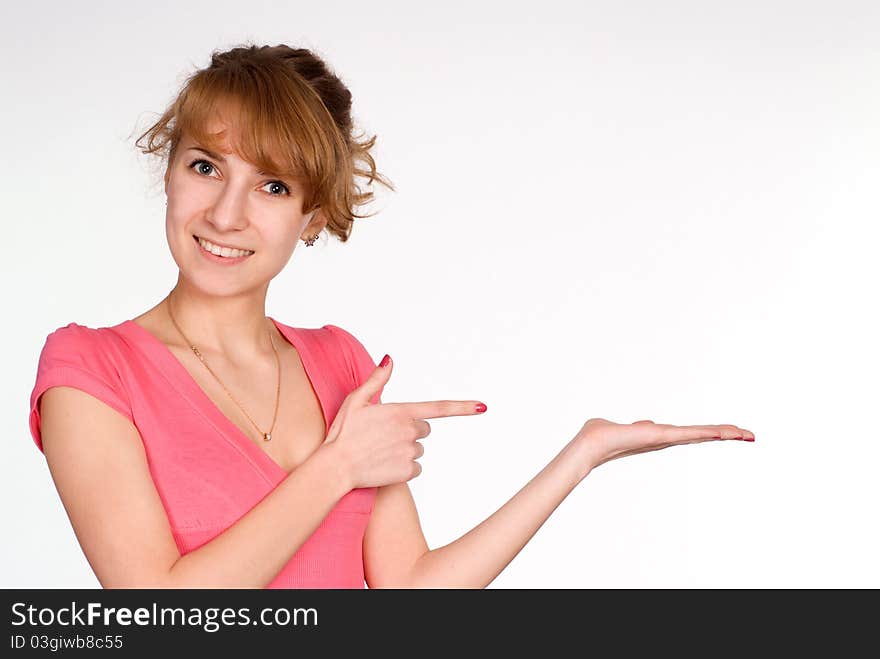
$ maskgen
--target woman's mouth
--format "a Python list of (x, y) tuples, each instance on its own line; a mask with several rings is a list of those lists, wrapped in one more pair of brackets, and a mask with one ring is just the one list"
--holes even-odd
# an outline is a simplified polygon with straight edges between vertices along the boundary
[(254, 253), (252, 250), (243, 250), (220, 247), (198, 236), (193, 235), (194, 240), (200, 253), (209, 260), (215, 263), (229, 264), (229, 265), (241, 262)]

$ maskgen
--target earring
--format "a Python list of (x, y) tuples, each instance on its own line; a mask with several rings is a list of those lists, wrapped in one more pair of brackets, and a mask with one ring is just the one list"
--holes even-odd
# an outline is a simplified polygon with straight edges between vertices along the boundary
[(306, 246), (313, 246), (314, 243), (317, 238), (317, 235), (316, 235), (304, 240)]

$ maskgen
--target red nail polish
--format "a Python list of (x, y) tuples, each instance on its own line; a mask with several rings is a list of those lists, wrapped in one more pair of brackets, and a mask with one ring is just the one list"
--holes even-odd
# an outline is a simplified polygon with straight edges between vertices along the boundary
[(390, 360), (390, 355), (386, 354), (381, 361), (379, 365), (379, 366), (384, 368), (385, 367), (389, 364)]
[(482, 403), (478, 403), (475, 407), (475, 411), (479, 413), (483, 413), (487, 410), (487, 406), (486, 405)]

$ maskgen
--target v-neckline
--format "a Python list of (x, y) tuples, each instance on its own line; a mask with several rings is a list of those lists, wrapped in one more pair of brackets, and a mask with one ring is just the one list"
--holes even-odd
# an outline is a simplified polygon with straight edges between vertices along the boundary
[[(164, 373), (173, 386), (188, 399), (193, 408), (202, 413), (220, 430), (222, 435), (236, 447), (271, 483), (276, 484), (295, 470), (288, 471), (244, 433), (232, 420), (228, 418), (166, 345), (148, 330), (132, 320), (125, 320), (116, 328), (128, 328), (143, 339), (151, 356), (167, 368)], [(300, 358), (306, 378), (314, 392), (322, 414), (325, 430), (329, 430), (330, 422), (324, 400), (320, 392), (326, 389), (326, 382), (312, 355), (296, 328), (287, 326), (267, 316), (286, 340), (294, 347)], [(315, 380), (320, 376), (320, 383)]]

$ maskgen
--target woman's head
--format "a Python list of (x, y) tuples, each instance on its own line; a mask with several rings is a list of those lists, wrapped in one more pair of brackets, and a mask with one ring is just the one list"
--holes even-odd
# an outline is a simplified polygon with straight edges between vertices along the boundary
[[(353, 135), (350, 91), (310, 50), (278, 46), (247, 46), (213, 53), (210, 65), (192, 74), (159, 120), (138, 138), (136, 144), (144, 153), (161, 155), (165, 163), (165, 187), (168, 198), (167, 234), (176, 262), (189, 261), (195, 235), (268, 254), (269, 259), (260, 259), (271, 277), (284, 267), (300, 237), (309, 239), (325, 228), (342, 242), (348, 241), (354, 219), (369, 216), (357, 214), (357, 208), (369, 202), (374, 194), (359, 187), (358, 176), (394, 188), (377, 170), (370, 151), (376, 140)], [(240, 270), (239, 265), (222, 271)]]

